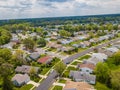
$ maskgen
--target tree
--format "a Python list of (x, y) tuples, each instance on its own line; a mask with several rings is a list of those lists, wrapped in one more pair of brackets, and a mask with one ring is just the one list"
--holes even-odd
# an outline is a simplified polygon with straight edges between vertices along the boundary
[(54, 69), (59, 73), (59, 76), (61, 76), (66, 67), (66, 65), (62, 62), (60, 62), (60, 63), (56, 65)]
[(9, 77), (10, 74), (11, 76), (13, 69), (12, 70), (13, 66), (7, 63), (3, 64), (0, 66), (0, 74), (3, 79), (2, 88), (2, 90), (13, 90), (13, 86), (11, 81)]
[(37, 41), (38, 46), (42, 47), (46, 46), (46, 42), (44, 38), (39, 38)]
[(12, 64), (16, 65), (14, 66), (25, 64), (27, 63), (25, 59), (24, 58), (24, 52), (21, 50), (16, 50), (14, 54), (11, 59)]
[(109, 77), (110, 71), (108, 65), (105, 63), (99, 62), (101, 63), (98, 63), (95, 69), (95, 72), (97, 79), (99, 82), (107, 84), (110, 78)]
[(34, 42), (35, 41), (29, 38), (25, 38), (27, 39), (24, 39), (23, 43), (27, 50), (32, 50), (33, 51), (35, 47), (36, 43)]
[(4, 49), (0, 49), (0, 57), (4, 59), (4, 60), (8, 60), (11, 59), (12, 55), (12, 53), (9, 49), (5, 48)]
[(0, 28), (0, 45), (3, 45), (9, 42), (12, 36), (11, 36), (10, 32), (2, 28)]
[(111, 57), (113, 62), (113, 64), (118, 65), (120, 65), (120, 51), (117, 52)]
[(112, 71), (111, 74), (111, 81), (113, 90), (120, 90), (120, 69), (119, 69), (115, 71)]
[(95, 86), (95, 89), (98, 90), (110, 90), (107, 86), (98, 82), (97, 82)]
[(71, 33), (65, 30), (60, 30), (59, 32), (60, 36), (65, 37), (70, 37), (71, 35)]
[(36, 74), (35, 68), (33, 66), (30, 70), (30, 75), (33, 76)]

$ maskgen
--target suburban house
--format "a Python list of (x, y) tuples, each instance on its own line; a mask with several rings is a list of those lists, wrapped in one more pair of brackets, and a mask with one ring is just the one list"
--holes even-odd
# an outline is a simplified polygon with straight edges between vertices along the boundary
[(47, 45), (49, 48), (54, 48), (58, 50), (56, 51), (61, 51), (59, 50), (63, 47), (61, 46), (63, 45), (55, 43), (51, 42)]
[(106, 61), (108, 57), (106, 54), (102, 53), (94, 53), (90, 56), (93, 58), (96, 58), (103, 61)]
[(70, 71), (70, 74), (69, 75), (74, 81), (79, 82), (84, 81), (90, 84), (95, 84), (96, 82), (96, 76), (94, 75), (89, 74), (79, 71)]
[(25, 84), (30, 81), (30, 77), (26, 74), (16, 74), (12, 79), (13, 84), (16, 86), (21, 86)]
[(20, 41), (18, 37), (18, 35), (14, 34), (12, 34), (12, 37), (11, 42), (18, 43), (20, 43)]
[(44, 57), (43, 57), (37, 60), (38, 63), (45, 64), (49, 64), (53, 59), (54, 58), (50, 56), (46, 56)]
[(78, 48), (80, 47), (80, 44), (74, 44), (71, 46)]
[(13, 42), (11, 42), (7, 44), (0, 46), (3, 48), (13, 49), (13, 46), (16, 44)]
[(96, 65), (96, 64), (100, 62), (104, 62), (104, 60), (96, 58), (97, 57), (92, 57), (87, 60), (84, 60), (83, 62), (84, 64), (89, 63)]
[(63, 52), (68, 52), (74, 50), (76, 48), (72, 47), (63, 47), (59, 50)]
[(113, 53), (115, 53), (119, 51), (119, 49), (115, 47), (109, 47), (111, 48), (107, 48), (107, 50)]
[(93, 86), (85, 82), (79, 82), (67, 81), (64, 88), (62, 89), (65, 90), (95, 90)]
[(105, 49), (99, 48), (101, 49), (98, 49), (98, 50), (99, 53), (103, 53), (107, 55), (108, 57), (112, 55), (113, 55), (113, 53)]
[(58, 40), (58, 42), (65, 45), (65, 44), (69, 44), (69, 43), (73, 42), (73, 40), (65, 39), (61, 39), (63, 40)]
[(31, 60), (37, 60), (40, 56), (40, 54), (36, 52), (34, 52), (29, 55), (29, 56)]
[(39, 67), (27, 66), (28, 65), (23, 65), (21, 66), (17, 66), (17, 68), (15, 70), (16, 73), (23, 73), (30, 74), (31, 69), (34, 69), (36, 73), (36, 75), (39, 71)]
[(92, 74), (95, 68), (95, 65), (91, 63), (86, 63), (84, 64), (79, 64), (78, 67), (80, 70), (81, 71), (87, 73), (89, 73), (90, 74), (91, 72)]
[(98, 41), (98, 39), (96, 38), (92, 38), (94, 39), (90, 39), (89, 42), (94, 43), (96, 44)]
[(84, 41), (83, 43), (84, 43), (86, 47), (88, 47), (92, 44), (88, 41)]

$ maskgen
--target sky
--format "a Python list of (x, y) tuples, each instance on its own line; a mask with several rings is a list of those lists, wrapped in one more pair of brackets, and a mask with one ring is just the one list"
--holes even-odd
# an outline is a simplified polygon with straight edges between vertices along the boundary
[(50, 17), (68, 16), (77, 16), (90, 15), (107, 14), (116, 14), (120, 13), (120, 0), (0, 0), (0, 19), (10, 19), (27, 18), (33, 18)]

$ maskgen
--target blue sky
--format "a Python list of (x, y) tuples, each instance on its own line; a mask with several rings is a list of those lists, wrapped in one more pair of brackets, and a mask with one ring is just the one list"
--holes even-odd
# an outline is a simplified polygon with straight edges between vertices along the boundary
[(87, 15), (104, 14), (109, 14), (120, 13), (120, 0), (0, 0), (0, 19), (5, 19), (22, 18), (33, 18), (46, 17), (50, 17), (67, 16), (76, 16)]

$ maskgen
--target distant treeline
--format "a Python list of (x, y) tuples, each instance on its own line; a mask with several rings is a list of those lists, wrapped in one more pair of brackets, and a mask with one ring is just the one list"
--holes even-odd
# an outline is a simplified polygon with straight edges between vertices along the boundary
[(33, 26), (39, 26), (54, 25), (69, 24), (78, 24), (83, 23), (81, 24), (90, 23), (96, 23), (100, 24), (98, 23), (103, 23), (103, 24), (108, 22), (110, 23), (114, 23), (112, 24), (116, 23), (120, 23), (120, 14), (111, 14), (107, 15), (100, 15), (86, 16), (76, 16), (64, 17), (60, 17), (46, 18), (32, 18), (28, 19), (30, 18), (26, 19), (17, 19), (3, 20), (0, 21), (0, 26), (8, 24), (10, 25), (13, 24), (28, 23), (29, 23)]

